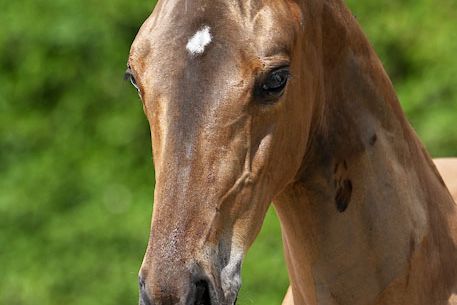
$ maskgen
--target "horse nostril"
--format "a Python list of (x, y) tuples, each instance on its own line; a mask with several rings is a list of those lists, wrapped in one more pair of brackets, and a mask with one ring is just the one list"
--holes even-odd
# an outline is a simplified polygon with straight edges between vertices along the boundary
[(194, 305), (211, 305), (211, 300), (210, 295), (208, 282), (204, 280), (199, 280), (201, 281), (196, 282), (196, 296)]

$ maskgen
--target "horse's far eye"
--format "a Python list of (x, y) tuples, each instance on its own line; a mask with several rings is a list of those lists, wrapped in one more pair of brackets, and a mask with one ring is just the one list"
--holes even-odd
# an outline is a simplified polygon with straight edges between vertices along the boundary
[(134, 77), (135, 76), (130, 76), (130, 81), (133, 86), (138, 90), (139, 90), (138, 86)]
[(283, 93), (288, 81), (290, 76), (290, 72), (288, 67), (284, 67), (272, 71), (264, 80), (261, 86), (262, 95), (269, 97), (280, 97)]
[(127, 71), (125, 73), (124, 79), (130, 81), (130, 82), (136, 89), (139, 93), (139, 87), (133, 74), (130, 69), (127, 69)]

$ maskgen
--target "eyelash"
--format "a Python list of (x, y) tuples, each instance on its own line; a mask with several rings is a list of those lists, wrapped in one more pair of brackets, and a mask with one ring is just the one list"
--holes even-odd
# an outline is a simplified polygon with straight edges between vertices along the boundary
[(138, 92), (140, 92), (140, 90), (135, 78), (130, 68), (130, 66), (125, 73), (124, 78), (124, 79), (128, 81), (135, 87)]

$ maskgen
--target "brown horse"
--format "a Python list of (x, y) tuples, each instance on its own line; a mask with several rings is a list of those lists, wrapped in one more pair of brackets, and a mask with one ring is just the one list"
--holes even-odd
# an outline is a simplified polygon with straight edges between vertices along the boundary
[(157, 305), (231, 305), (235, 303), (240, 284), (240, 270), (243, 257), (258, 233), (269, 203), (273, 201), (281, 222), (287, 264), (296, 305), (373, 305), (441, 305), (448, 304), (456, 288), (457, 274), (457, 235), (456, 206), (434, 165), (405, 118), (391, 83), (375, 53), (342, 0), (160, 0), (154, 12), (142, 27), (131, 49), (128, 74), (140, 94), (151, 128), (156, 179), (151, 236), (140, 272), (140, 303)]

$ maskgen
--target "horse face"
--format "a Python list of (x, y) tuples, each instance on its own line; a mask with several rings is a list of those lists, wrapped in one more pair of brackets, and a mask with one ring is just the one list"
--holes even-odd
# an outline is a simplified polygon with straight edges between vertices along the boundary
[(270, 202), (293, 179), (299, 168), (304, 155), (313, 104), (306, 99), (314, 92), (311, 79), (310, 89), (298, 86), (311, 74), (301, 66), (305, 65), (301, 37), (301, 12), (292, 1), (274, 1), (271, 5), (252, 0), (249, 5), (236, 1), (159, 1), (152, 16), (145, 22), (133, 44), (129, 59), (129, 76), (139, 91), (151, 129), (156, 177), (151, 235), (140, 273), (141, 301), (145, 304), (234, 304), (240, 285), (240, 271), (242, 259), (258, 233)]

